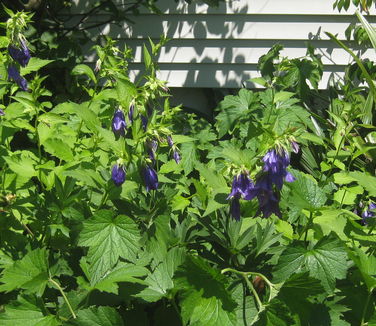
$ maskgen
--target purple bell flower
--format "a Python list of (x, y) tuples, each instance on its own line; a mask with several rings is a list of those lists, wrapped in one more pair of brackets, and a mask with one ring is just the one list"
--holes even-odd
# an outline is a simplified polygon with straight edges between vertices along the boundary
[(148, 118), (143, 115), (140, 115), (141, 119), (141, 121), (144, 132), (146, 132), (148, 123)]
[(230, 214), (236, 221), (240, 221), (240, 203), (239, 198), (233, 198), (230, 204)]
[(246, 200), (250, 200), (254, 198), (257, 194), (257, 192), (252, 181), (251, 180), (246, 174), (242, 173), (240, 175), (236, 175), (233, 180), (232, 187), (231, 191), (227, 199), (236, 198), (242, 198)]
[(22, 47), (18, 48), (12, 45), (9, 45), (8, 50), (9, 55), (13, 58), (12, 59), (19, 63), (22, 67), (26, 67), (31, 57), (30, 52), (24, 40), (20, 41)]
[(178, 151), (176, 150), (174, 150), (173, 153), (173, 157), (176, 163), (179, 164), (181, 160), (181, 157)]
[(263, 158), (264, 166), (263, 170), (268, 173), (270, 177), (270, 181), (276, 185), (278, 189), (282, 189), (283, 183), (285, 181), (289, 182), (293, 182), (295, 179), (292, 174), (287, 171), (286, 169), (290, 163), (290, 159), (288, 153), (283, 149), (279, 154), (275, 149), (269, 150)]
[(0, 110), (0, 116), (4, 116), (5, 114), (5, 113), (1, 108)]
[(126, 125), (125, 118), (123, 111), (119, 109), (117, 109), (114, 114), (112, 121), (112, 129), (116, 137), (123, 136), (125, 136)]
[(27, 83), (26, 79), (21, 76), (18, 70), (15, 66), (11, 65), (9, 66), (8, 67), (8, 79), (15, 81), (20, 88), (24, 91), (27, 91), (28, 89)]
[(143, 170), (143, 176), (146, 188), (147, 191), (154, 190), (156, 190), (158, 187), (158, 177), (156, 172), (151, 166), (147, 165)]
[(372, 203), (369, 204), (368, 209), (364, 210), (362, 214), (361, 213), (362, 218), (362, 222), (364, 225), (368, 224), (368, 219), (372, 218), (376, 216), (374, 212), (371, 210), (375, 210), (376, 208), (376, 204), (372, 202)]
[(154, 140), (149, 140), (146, 142), (148, 154), (150, 159), (153, 161), (155, 161), (155, 154), (157, 150), (158, 146), (158, 142), (157, 141), (153, 139)]
[(111, 177), (113, 181), (116, 186), (120, 186), (125, 182), (126, 176), (126, 172), (124, 166), (122, 165), (115, 164), (112, 169), (112, 173)]
[(167, 141), (168, 145), (172, 148), (174, 144), (171, 136), (169, 134), (167, 137)]
[(133, 123), (134, 119), (134, 104), (132, 103), (129, 108), (128, 114), (128, 118), (131, 123)]
[(297, 154), (299, 152), (300, 148), (298, 143), (294, 141), (293, 142), (292, 140), (291, 145), (293, 152)]
[(250, 200), (254, 198), (257, 194), (257, 189), (255, 188), (253, 183), (246, 173), (242, 173), (239, 175), (235, 175), (233, 179), (231, 191), (227, 199), (231, 199), (230, 208), (230, 213), (233, 218), (238, 221), (240, 220), (240, 203), (239, 199), (241, 198), (246, 200)]

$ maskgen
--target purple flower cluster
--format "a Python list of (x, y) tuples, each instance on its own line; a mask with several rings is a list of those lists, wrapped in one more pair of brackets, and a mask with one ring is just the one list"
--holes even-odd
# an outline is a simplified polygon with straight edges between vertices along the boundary
[(372, 211), (375, 210), (376, 210), (376, 204), (372, 202), (372, 203), (369, 204), (368, 209), (364, 210), (362, 214), (361, 213), (362, 218), (362, 222), (364, 225), (368, 224), (368, 220), (376, 216), (375, 212)]
[(26, 40), (21, 40), (20, 43), (20, 48), (16, 47), (12, 44), (8, 46), (8, 52), (14, 61), (18, 62), (22, 67), (26, 67), (31, 57), (30, 52), (26, 44)]
[[(20, 40), (20, 47), (17, 47), (12, 44), (8, 46), (8, 52), (11, 58), (16, 62), (23, 67), (26, 67), (31, 57), (30, 52), (26, 44), (26, 40)], [(18, 68), (14, 64), (8, 65), (8, 79), (13, 81), (17, 83), (17, 84), (23, 91), (27, 91), (28, 89), (27, 83), (26, 79), (21, 76)]]
[(239, 199), (250, 200), (257, 197), (259, 205), (259, 210), (263, 215), (264, 219), (268, 217), (273, 213), (281, 218), (281, 213), (279, 207), (279, 192), (282, 188), (284, 181), (291, 182), (296, 179), (286, 170), (290, 162), (289, 156), (287, 152), (283, 150), (278, 152), (274, 149), (267, 152), (267, 153), (263, 158), (264, 165), (263, 172), (254, 184), (247, 174), (243, 172), (239, 175), (236, 175), (233, 180), (231, 192), (228, 197), (228, 199), (232, 199), (230, 206), (230, 214), (234, 219), (239, 220), (240, 218), (240, 203)]

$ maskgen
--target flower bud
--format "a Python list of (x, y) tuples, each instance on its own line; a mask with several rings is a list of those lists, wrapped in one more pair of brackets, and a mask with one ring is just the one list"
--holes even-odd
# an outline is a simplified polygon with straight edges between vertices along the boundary
[(125, 167), (122, 165), (115, 164), (112, 169), (112, 173), (111, 177), (113, 181), (116, 186), (121, 186), (124, 182), (126, 178), (126, 174)]
[(156, 172), (153, 168), (148, 165), (143, 169), (143, 175), (146, 188), (147, 191), (154, 190), (156, 190), (158, 187), (158, 177)]
[(120, 136), (125, 136), (126, 125), (125, 118), (123, 111), (119, 109), (117, 109), (113, 117), (112, 124), (112, 129), (115, 135), (115, 136), (119, 137)]

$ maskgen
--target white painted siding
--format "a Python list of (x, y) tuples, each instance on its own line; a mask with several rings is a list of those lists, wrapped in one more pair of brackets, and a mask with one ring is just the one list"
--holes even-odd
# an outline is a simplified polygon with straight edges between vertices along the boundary
[[(167, 81), (170, 87), (217, 87), (236, 88), (249, 79), (259, 76), (257, 69), (258, 58), (267, 52), (273, 44), (278, 42), (285, 46), (282, 55), (292, 58), (303, 56), (306, 51), (305, 41), (310, 40), (322, 57), (325, 68), (324, 77), (320, 87), (325, 89), (330, 75), (339, 73), (352, 61), (348, 54), (328, 39), (324, 31), (337, 34), (340, 39), (345, 40), (344, 33), (350, 22), (357, 21), (353, 15), (355, 8), (351, 8), (346, 12), (339, 13), (331, 8), (334, 0), (237, 0), (220, 4), (220, 8), (211, 8), (204, 4), (187, 5), (184, 1), (176, 4), (173, 0), (162, 0), (157, 6), (163, 11), (162, 16), (146, 13), (129, 17), (136, 24), (109, 25), (91, 30), (92, 35), (107, 34), (134, 49), (134, 62), (131, 66), (131, 75), (136, 77), (142, 68), (142, 45), (149, 37), (156, 42), (162, 33), (172, 40), (161, 51), (157, 59), (160, 67), (160, 78)], [(364, 55), (372, 60), (376, 58), (374, 51), (368, 50)], [(367, 17), (371, 23), (376, 21), (375, 15)], [(126, 0), (118, 0), (119, 5)], [(99, 20), (104, 17), (94, 18)]]

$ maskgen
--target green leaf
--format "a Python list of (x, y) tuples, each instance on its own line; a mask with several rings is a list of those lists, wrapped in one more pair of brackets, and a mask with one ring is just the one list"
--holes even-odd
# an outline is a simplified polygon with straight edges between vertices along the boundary
[(256, 241), (256, 257), (261, 253), (265, 252), (268, 249), (274, 244), (280, 240), (282, 236), (282, 234), (276, 234), (273, 221), (269, 223), (267, 223), (265, 227), (263, 227), (258, 223), (257, 222)]
[(330, 236), (328, 237), (324, 237), (311, 249), (306, 248), (303, 241), (297, 241), (292, 244), (281, 254), (274, 274), (275, 278), (274, 281), (277, 283), (286, 279), (296, 272), (309, 272), (310, 276), (320, 280), (323, 286), (327, 292), (333, 292), (336, 279), (343, 279), (346, 277), (347, 267), (347, 254), (340, 240), (339, 240)]
[(99, 290), (111, 293), (118, 294), (118, 287), (117, 283), (123, 282), (144, 284), (145, 282), (140, 277), (146, 277), (148, 273), (148, 269), (144, 267), (122, 262), (119, 262), (117, 266), (107, 275), (95, 285), (95, 288)]
[(359, 248), (354, 247), (352, 252), (350, 252), (350, 257), (355, 263), (359, 269), (361, 273), (367, 287), (370, 292), (376, 288), (376, 257), (373, 255), (366, 255), (366, 253)]
[(181, 145), (181, 153), (182, 159), (181, 163), (183, 167), (186, 176), (187, 175), (194, 169), (194, 168), (198, 162), (198, 159), (196, 151), (196, 146), (194, 142), (186, 142)]
[(140, 247), (139, 243), (140, 235), (137, 225), (134, 221), (125, 215), (121, 215), (114, 217), (114, 212), (107, 210), (100, 210), (94, 214), (92, 218), (84, 223), (83, 229), (80, 234), (79, 245), (89, 247), (88, 258), (90, 262), (91, 284), (95, 284), (111, 270), (116, 264), (120, 257), (132, 262), (136, 261), (138, 251)]
[(217, 270), (211, 267), (199, 257), (188, 257), (185, 263), (182, 267), (176, 274), (177, 289), (180, 289), (181, 305), (181, 314), (184, 325), (197, 326), (210, 326), (225, 325), (227, 326), (236, 325), (236, 317), (235, 312), (236, 304), (231, 297), (225, 286), (228, 279)]
[(137, 89), (133, 83), (123, 78), (117, 78), (116, 88), (118, 100), (122, 105), (124, 108), (128, 108), (132, 99), (134, 99), (137, 95)]
[(75, 66), (72, 71), (71, 70), (72, 75), (85, 75), (89, 77), (94, 83), (97, 83), (97, 80), (93, 71), (90, 67), (84, 64), (79, 64)]
[(320, 208), (325, 204), (326, 200), (326, 195), (322, 189), (310, 178), (304, 174), (300, 172), (294, 171), (293, 174), (297, 179), (288, 186), (291, 188), (291, 201), (298, 207), (302, 209), (306, 209), (312, 211), (314, 211)]
[(289, 326), (293, 325), (293, 321), (290, 315), (289, 310), (284, 303), (276, 299), (273, 299), (260, 314), (259, 320), (253, 325), (258, 326)]
[(274, 77), (274, 73), (275, 69), (274, 65), (274, 61), (279, 58), (280, 51), (284, 48), (281, 44), (274, 44), (270, 50), (269, 49), (268, 53), (260, 57), (258, 63), (258, 67), (263, 77), (269, 79), (267, 80), (272, 80)]
[(23, 150), (25, 151), (13, 152), (12, 156), (4, 156), (3, 158), (6, 162), (11, 170), (17, 174), (23, 177), (30, 178), (37, 175), (36, 174), (35, 168), (36, 162), (34, 159), (34, 155), (30, 152)]
[(43, 306), (43, 302), (38, 300), (35, 296), (19, 296), (16, 301), (14, 301), (9, 304), (5, 306), (5, 312), (0, 313), (0, 325), (5, 326), (55, 326), (59, 325), (58, 321), (56, 320), (54, 316), (44, 316), (42, 312)]
[(151, 57), (144, 43), (143, 48), (143, 53), (145, 68), (148, 69), (150, 68), (152, 61)]
[(118, 312), (114, 308), (105, 306), (101, 306), (99, 307), (92, 307), (82, 310), (78, 311), (77, 315), (77, 319), (74, 321), (74, 325), (81, 326), (123, 326), (124, 324), (122, 319)]
[(54, 61), (55, 60), (47, 60), (41, 59), (34, 57), (32, 57), (26, 67), (21, 67), (20, 72), (21, 75), (26, 75), (32, 72), (38, 71), (41, 68), (45, 66)]
[(238, 96), (234, 96), (230, 95), (226, 96), (223, 101), (220, 102), (217, 109), (219, 112), (216, 118), (216, 127), (219, 134), (219, 138), (223, 137), (227, 133), (232, 131), (235, 126), (235, 122), (247, 112), (257, 100), (257, 95), (251, 91), (242, 88), (239, 92)]
[(148, 287), (138, 294), (136, 296), (141, 298), (149, 302), (155, 302), (159, 300), (166, 295), (168, 290), (173, 288), (174, 285), (173, 280), (173, 276), (178, 267), (183, 263), (185, 256), (185, 251), (183, 248), (179, 248), (175, 247), (168, 252), (166, 257), (145, 280)]
[(22, 259), (15, 262), (11, 267), (6, 267), (0, 280), (3, 284), (0, 285), (0, 292), (7, 292), (21, 288), (27, 290), (28, 293), (35, 293), (41, 296), (44, 291), (49, 278), (48, 271), (48, 263), (47, 259), (48, 253), (45, 249), (37, 249), (25, 255)]
[(368, 175), (363, 172), (353, 171), (355, 172), (351, 172), (348, 174), (350, 178), (352, 178), (360, 185), (366, 190), (368, 191), (371, 196), (376, 196), (376, 177), (369, 175)]
[(67, 162), (71, 162), (74, 158), (73, 153), (71, 149), (67, 143), (60, 139), (54, 138), (50, 138), (43, 142), (44, 149), (49, 153), (58, 158)]

